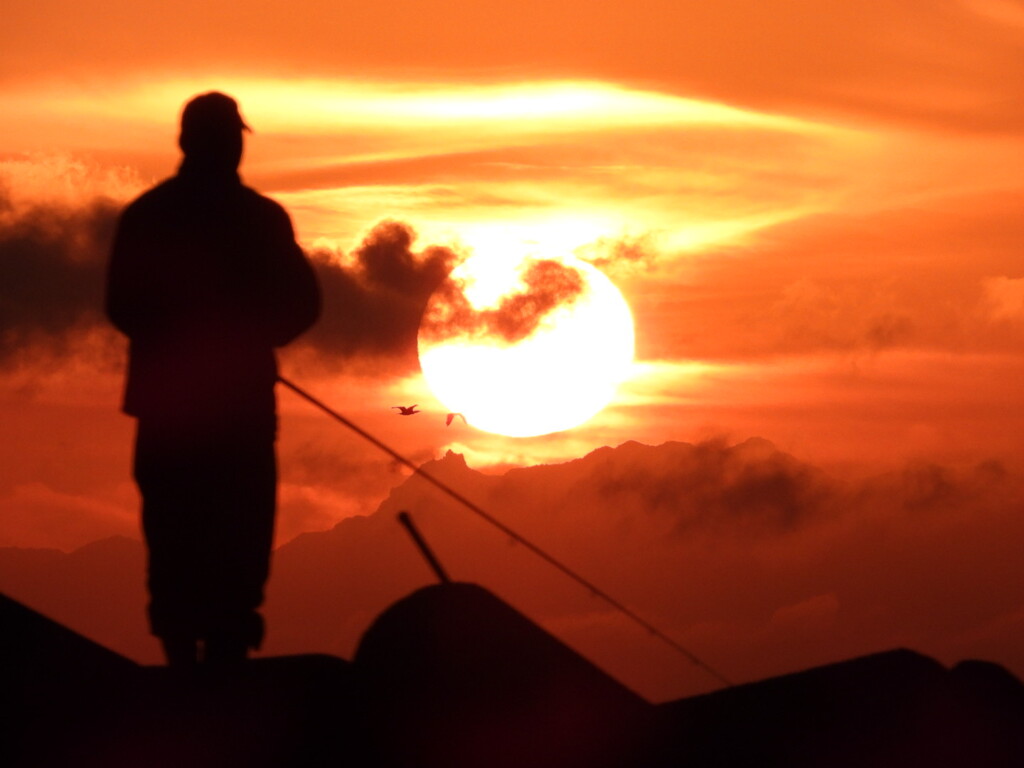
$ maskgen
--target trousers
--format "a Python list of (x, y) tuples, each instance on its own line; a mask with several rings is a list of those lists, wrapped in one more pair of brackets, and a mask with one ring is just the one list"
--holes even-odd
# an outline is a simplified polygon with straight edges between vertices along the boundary
[(152, 634), (163, 639), (236, 641), (254, 649), (261, 645), (265, 629), (259, 610), (269, 572), (276, 506), (277, 469), (274, 425), (244, 422), (211, 427), (139, 419), (136, 437), (133, 473), (142, 498), (142, 526), (148, 552), (149, 621)]

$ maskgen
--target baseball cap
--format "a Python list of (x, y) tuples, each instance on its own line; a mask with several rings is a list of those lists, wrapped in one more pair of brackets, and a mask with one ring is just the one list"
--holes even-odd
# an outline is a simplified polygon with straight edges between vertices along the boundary
[(242, 130), (251, 132), (251, 128), (243, 121), (237, 102), (232, 98), (220, 92), (210, 92), (193, 97), (184, 107), (181, 117), (181, 136), (198, 136), (222, 133), (231, 130)]

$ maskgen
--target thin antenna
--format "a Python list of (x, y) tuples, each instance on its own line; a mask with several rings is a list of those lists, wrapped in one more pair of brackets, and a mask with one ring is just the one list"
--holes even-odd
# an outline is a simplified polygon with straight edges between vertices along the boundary
[(398, 521), (406, 528), (414, 542), (441, 583), (450, 583), (450, 579), (439, 562), (431, 549), (413, 522), (409, 512), (402, 510), (397, 515)]
[(456, 501), (500, 530), (515, 541), (523, 545), (539, 557), (604, 601), (682, 655), (696, 666), (700, 667), (727, 686), (734, 685), (727, 677), (713, 668), (679, 643), (598, 587), (501, 522), (477, 505), (375, 437), (356, 425), (348, 419), (284, 377), (278, 376), (278, 380), (288, 388), (386, 453)]

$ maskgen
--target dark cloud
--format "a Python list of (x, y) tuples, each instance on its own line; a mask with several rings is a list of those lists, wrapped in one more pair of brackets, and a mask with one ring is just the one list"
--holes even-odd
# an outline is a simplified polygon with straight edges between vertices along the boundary
[(387, 220), (377, 224), (348, 259), (339, 259), (336, 254), (320, 251), (312, 254), (323, 292), (323, 316), (302, 341), (314, 348), (327, 360), (344, 360), (356, 357), (392, 357), (404, 366), (415, 367), (419, 323), (430, 296), (460, 259), (453, 250), (431, 245), (418, 252), (413, 250), (415, 234), (411, 227), (401, 222)]
[[(820, 470), (778, 450), (766, 440), (753, 439), (731, 447), (719, 440), (696, 444), (672, 443), (653, 449), (633, 443), (618, 448), (620, 455), (603, 470), (596, 473), (594, 490), (602, 504), (628, 506), (672, 518), (674, 531), (681, 533), (703, 528), (761, 533), (791, 530), (832, 513), (841, 487)], [(621, 460), (632, 453), (630, 462)]]
[(954, 510), (985, 504), (1000, 506), (1006, 503), (1005, 495), (1012, 492), (1012, 475), (1001, 461), (987, 460), (967, 469), (956, 469), (931, 462), (913, 461), (900, 470), (868, 479), (857, 491), (854, 506), (877, 507), (883, 506), (901, 514), (929, 517)]
[(0, 311), (0, 364), (5, 365), (29, 349), (65, 352), (75, 331), (98, 325), (102, 318), (102, 299), (106, 259), (117, 216), (117, 207), (112, 201), (100, 199), (83, 208), (38, 205), (18, 212), (7, 196), (0, 192)]
[[(26, 352), (69, 353), (78, 332), (98, 327), (112, 331), (103, 316), (103, 301), (106, 264), (119, 212), (117, 204), (101, 198), (81, 208), (39, 205), (18, 211), (8, 196), (0, 193), (0, 360), (0, 364), (8, 364)], [(356, 356), (394, 358), (406, 366), (415, 366), (417, 329), (427, 300), (458, 260), (453, 251), (435, 246), (413, 251), (415, 233), (408, 225), (386, 220), (376, 225), (348, 260), (323, 251), (311, 254), (324, 292), (323, 318), (302, 341), (325, 359), (349, 359)]]
[(653, 266), (656, 254), (655, 245), (655, 236), (652, 232), (641, 236), (616, 238), (602, 237), (592, 243), (577, 249), (575, 256), (603, 270), (613, 270), (628, 265), (640, 266), (648, 269)]
[(986, 460), (972, 467), (958, 468), (927, 462), (909, 462), (902, 469), (854, 482), (840, 479), (783, 451), (765, 439), (753, 438), (732, 446), (719, 439), (695, 444), (672, 442), (654, 447), (629, 442), (615, 449), (599, 449), (584, 460), (590, 465), (585, 480), (574, 487), (571, 494), (576, 499), (593, 498), (593, 507), (642, 510), (656, 519), (667, 521), (671, 533), (687, 536), (703, 531), (717, 535), (756, 536), (786, 534), (850, 515), (861, 517), (879, 515), (893, 519), (926, 519), (973, 508), (1010, 508), (1023, 490), (1015, 485), (1010, 471), (999, 460)]
[(444, 282), (430, 304), (423, 321), (423, 334), (429, 341), (463, 337), (474, 339), (487, 338), (513, 344), (531, 335), (550, 312), (559, 306), (572, 304), (587, 288), (582, 274), (576, 269), (554, 260), (532, 259), (526, 261), (520, 270), (521, 290), (503, 296), (496, 307), (482, 310), (473, 308), (465, 295), (462, 282), (450, 279)]

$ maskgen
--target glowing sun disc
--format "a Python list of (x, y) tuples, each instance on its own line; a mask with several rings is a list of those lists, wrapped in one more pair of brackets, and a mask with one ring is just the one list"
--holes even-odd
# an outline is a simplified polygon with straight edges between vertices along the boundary
[[(628, 370), (634, 354), (633, 320), (628, 305), (619, 290), (595, 267), (572, 257), (559, 257), (557, 263), (578, 276), (581, 292), (543, 312), (535, 328), (526, 337), (510, 342), (492, 333), (426, 332), (426, 320), (441, 299), (438, 291), (428, 306), (419, 339), (419, 356), (424, 377), (433, 394), (450, 410), (463, 413), (468, 423), (482, 430), (515, 437), (534, 436), (572, 428), (591, 418), (608, 404)], [(525, 259), (516, 264), (476, 254), (453, 271), (448, 282), (474, 312), (497, 311), (502, 299), (524, 292), (522, 277)]]

